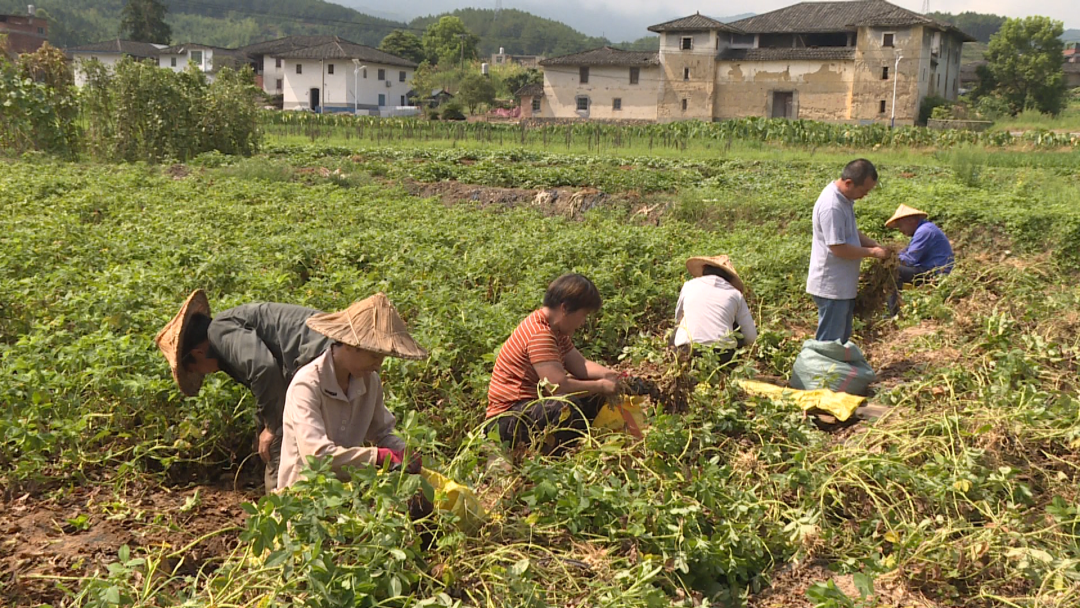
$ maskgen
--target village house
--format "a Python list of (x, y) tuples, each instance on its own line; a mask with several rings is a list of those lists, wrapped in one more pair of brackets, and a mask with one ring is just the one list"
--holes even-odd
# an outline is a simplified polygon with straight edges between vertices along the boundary
[(0, 14), (0, 37), (6, 38), (6, 47), (8, 52), (14, 55), (36, 52), (48, 39), (48, 21), (35, 15), (34, 8), (30, 6), (27, 15), (12, 15)]
[(284, 95), (284, 78), (285, 74), (283, 54), (293, 52), (301, 49), (324, 45), (336, 41), (338, 37), (330, 35), (319, 35), (315, 36), (290, 36), (257, 43), (238, 49), (250, 58), (252, 67), (255, 72), (257, 84), (269, 95)]
[(393, 115), (397, 108), (408, 106), (407, 96), (411, 88), (411, 81), (418, 64), (371, 47), (336, 38), (328, 43), (281, 53), (283, 76), (283, 108), (287, 110), (303, 109), (320, 112), (358, 112), (363, 110), (380, 115)]
[[(956, 100), (960, 85), (960, 60), (962, 43), (975, 40), (957, 28), (881, 0), (856, 0), (836, 2), (805, 2), (728, 24), (697, 14), (649, 27), (660, 36), (660, 51), (654, 55), (657, 75), (650, 88), (655, 96), (654, 110), (646, 110), (644, 90), (635, 99), (633, 117), (626, 112), (616, 117), (641, 118), (663, 122), (692, 119), (719, 120), (756, 116), (855, 123), (892, 122), (908, 126), (917, 120), (922, 100), (932, 95)], [(538, 117), (612, 119), (611, 112), (597, 112), (596, 87), (572, 78), (573, 67), (585, 68), (582, 56), (596, 51), (544, 60), (545, 81)], [(604, 92), (605, 99), (625, 95), (623, 90)], [(614, 56), (626, 52), (607, 48), (600, 55)], [(535, 98), (529, 99), (530, 108), (536, 108)]]
[(124, 57), (130, 57), (137, 60), (152, 59), (157, 59), (157, 53), (165, 46), (148, 43), (118, 39), (68, 48), (63, 50), (73, 65), (74, 77), (74, 83), (78, 88), (86, 85), (86, 74), (82, 66), (85, 61), (96, 60), (110, 70)]
[(566, 118), (652, 121), (656, 120), (661, 67), (657, 52), (626, 51), (606, 46), (583, 52), (544, 60), (539, 63), (544, 69), (544, 85), (525, 86), (516, 94), (521, 100), (521, 118)]
[(539, 62), (543, 60), (545, 56), (537, 55), (522, 55), (506, 54), (504, 47), (500, 47), (498, 53), (493, 53), (491, 57), (491, 65), (504, 65), (515, 64), (527, 68), (534, 69), (539, 66)]
[(205, 74), (211, 82), (214, 76), (223, 68), (228, 67), (235, 70), (241, 69), (250, 63), (250, 59), (243, 51), (192, 43), (188, 43), (160, 49), (157, 53), (157, 59), (159, 67), (170, 69), (176, 72), (181, 72), (192, 66)]

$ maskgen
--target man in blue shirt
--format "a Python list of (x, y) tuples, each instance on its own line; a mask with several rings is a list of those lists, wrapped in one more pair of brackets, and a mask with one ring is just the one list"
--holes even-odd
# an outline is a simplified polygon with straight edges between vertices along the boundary
[[(894, 228), (911, 238), (909, 245), (899, 253), (900, 264), (897, 285), (899, 290), (906, 283), (918, 284), (931, 280), (937, 276), (950, 273), (954, 264), (954, 256), (950, 242), (944, 233), (934, 224), (927, 219), (927, 213), (911, 207), (901, 204), (892, 217), (885, 223), (886, 227)], [(889, 301), (890, 313), (895, 315), (898, 311), (899, 299), (894, 295)]]

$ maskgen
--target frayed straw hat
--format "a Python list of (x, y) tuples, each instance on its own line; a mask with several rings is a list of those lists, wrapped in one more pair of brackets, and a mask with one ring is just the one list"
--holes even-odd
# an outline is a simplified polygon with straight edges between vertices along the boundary
[(155, 336), (155, 342), (169, 363), (173, 377), (182, 393), (188, 396), (194, 396), (198, 394), (204, 379), (204, 375), (200, 373), (187, 371), (181, 364), (182, 352), (184, 341), (191, 317), (199, 313), (210, 316), (210, 308), (205, 292), (199, 288), (190, 294), (175, 317)]
[(896, 221), (906, 217), (928, 217), (927, 213), (909, 206), (901, 204), (891, 218), (885, 222), (885, 226), (891, 228)]
[(341, 311), (314, 315), (307, 320), (308, 327), (338, 342), (383, 355), (416, 360), (425, 359), (429, 353), (412, 339), (407, 330), (407, 327), (386, 295), (380, 292)]
[(724, 278), (741, 293), (745, 293), (745, 286), (727, 255), (721, 255), (709, 257), (703, 256), (691, 257), (686, 262), (686, 268), (694, 278), (703, 276), (705, 266), (713, 266), (721, 269), (726, 275)]

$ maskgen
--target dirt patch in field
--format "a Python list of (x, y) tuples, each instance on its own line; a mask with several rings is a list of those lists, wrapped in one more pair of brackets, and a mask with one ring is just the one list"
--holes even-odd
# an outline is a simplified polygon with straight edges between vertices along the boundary
[[(240, 504), (259, 499), (259, 491), (239, 491), (218, 486), (202, 486), (181, 490), (162, 488), (129, 489), (121, 494), (113, 494), (108, 487), (74, 488), (64, 497), (39, 498), (26, 495), (0, 504), (0, 587), (10, 605), (60, 604), (66, 594), (51, 577), (80, 577), (104, 572), (106, 564), (116, 561), (119, 548), (127, 544), (135, 557), (139, 548), (163, 549), (171, 553), (163, 567), (179, 574), (195, 574), (200, 568), (209, 567), (233, 550), (245, 517)], [(78, 588), (78, 583), (69, 580), (62, 583), (69, 588)]]
[[(758, 594), (749, 598), (748, 604), (749, 608), (812, 608), (815, 604), (806, 597), (806, 590), (817, 583), (827, 584), (830, 580), (834, 581), (836, 587), (851, 599), (857, 600), (861, 597), (851, 575), (842, 575), (830, 571), (825, 563), (818, 561), (799, 565), (790, 565), (781, 569), (773, 575), (770, 586)], [(916, 592), (909, 590), (903, 581), (892, 575), (883, 575), (874, 581), (874, 596), (877, 601), (874, 605), (884, 607), (925, 608), (934, 608), (938, 605)]]
[(890, 388), (904, 381), (904, 376), (913, 371), (922, 371), (935, 367), (954, 364), (960, 358), (960, 352), (955, 348), (941, 345), (942, 338), (950, 336), (953, 329), (932, 321), (924, 321), (917, 325), (898, 330), (884, 330), (873, 340), (867, 342), (863, 348), (868, 361), (879, 376), (874, 388)]

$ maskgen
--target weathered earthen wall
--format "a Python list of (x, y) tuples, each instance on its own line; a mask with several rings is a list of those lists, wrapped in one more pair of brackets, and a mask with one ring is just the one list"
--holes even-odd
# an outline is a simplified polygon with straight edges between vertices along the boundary
[(794, 92), (794, 118), (830, 121), (848, 120), (848, 107), (853, 71), (852, 61), (827, 62), (806, 60), (791, 61), (721, 61), (716, 64), (716, 86), (715, 119), (726, 119), (756, 116), (769, 117), (771, 113), (774, 92)]
[[(606, 120), (655, 120), (657, 115), (657, 92), (660, 82), (660, 68), (656, 66), (639, 68), (638, 84), (630, 84), (630, 68), (626, 66), (590, 66), (588, 83), (580, 83), (580, 71), (578, 66), (550, 66), (544, 68), (544, 96), (541, 103), (541, 111), (532, 115), (541, 118), (582, 118)], [(577, 110), (577, 97), (586, 97), (589, 101), (588, 110), (583, 112)], [(621, 99), (621, 110), (616, 110), (612, 107), (615, 98)]]

